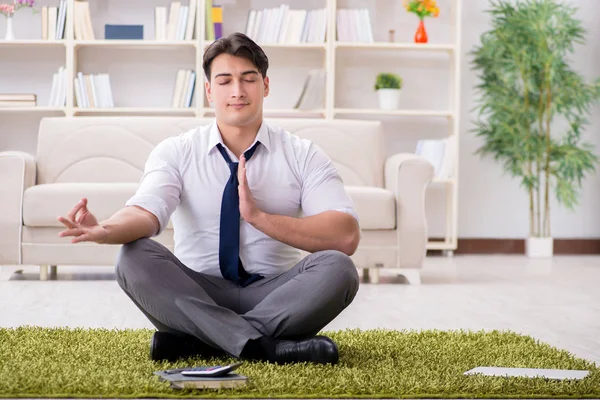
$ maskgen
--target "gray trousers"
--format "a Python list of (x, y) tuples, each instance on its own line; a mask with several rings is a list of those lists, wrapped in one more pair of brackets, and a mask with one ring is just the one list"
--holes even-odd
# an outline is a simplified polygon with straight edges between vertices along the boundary
[(288, 271), (278, 275), (268, 276), (243, 288), (228, 280), (199, 273), (188, 268), (166, 247), (152, 239), (144, 238), (123, 245), (117, 259), (116, 270), (117, 281), (120, 286), (159, 331), (192, 335), (213, 347), (223, 350), (232, 356), (239, 357), (248, 340), (266, 336), (277, 339), (297, 339), (314, 336), (346, 308), (354, 298), (359, 286), (358, 273), (350, 257), (339, 251), (321, 251), (310, 254)]

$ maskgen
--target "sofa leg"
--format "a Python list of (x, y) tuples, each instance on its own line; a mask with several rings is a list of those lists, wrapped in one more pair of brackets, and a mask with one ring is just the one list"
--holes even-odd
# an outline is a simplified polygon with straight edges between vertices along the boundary
[(40, 280), (44, 281), (48, 280), (48, 265), (40, 265)]
[(50, 268), (50, 276), (52, 277), (56, 277), (57, 273), (57, 266), (55, 265), (51, 265)]
[(420, 285), (421, 283), (420, 269), (400, 269), (398, 275), (404, 276), (409, 284), (416, 285)]
[(377, 268), (371, 268), (369, 272), (370, 282), (370, 283), (377, 284), (379, 283), (379, 269)]

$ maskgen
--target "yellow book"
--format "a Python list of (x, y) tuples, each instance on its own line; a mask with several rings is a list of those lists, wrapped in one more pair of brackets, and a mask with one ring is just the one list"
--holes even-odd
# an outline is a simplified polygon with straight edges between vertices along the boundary
[(222, 23), (223, 21), (222, 11), (222, 7), (218, 6), (213, 6), (212, 9), (212, 15), (213, 23)]

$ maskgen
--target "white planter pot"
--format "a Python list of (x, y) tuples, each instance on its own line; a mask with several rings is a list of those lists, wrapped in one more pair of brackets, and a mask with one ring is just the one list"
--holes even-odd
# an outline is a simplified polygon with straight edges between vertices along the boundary
[(399, 108), (400, 89), (378, 89), (377, 91), (380, 109), (389, 110), (394, 110)]
[(528, 257), (533, 258), (547, 258), (553, 256), (553, 237), (528, 237), (526, 241), (526, 253)]

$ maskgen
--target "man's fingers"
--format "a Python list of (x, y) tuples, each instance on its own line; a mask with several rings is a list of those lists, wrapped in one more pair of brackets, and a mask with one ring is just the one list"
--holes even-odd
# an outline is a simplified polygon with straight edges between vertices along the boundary
[(89, 212), (87, 208), (87, 198), (84, 198), (81, 200), (82, 204), (78, 217), (76, 221), (80, 224), (86, 214)]
[(86, 215), (88, 211), (87, 210), (85, 206), (80, 210), (80, 211), (77, 217), (76, 223), (78, 224), (82, 224), (82, 222)]
[(240, 171), (241, 175), (239, 181), (239, 182), (241, 186), (245, 186), (246, 184), (246, 172), (245, 168), (240, 168)]
[(238, 167), (238, 181), (241, 185), (242, 181), (244, 172), (245, 164), (245, 160), (243, 154), (240, 158), (239, 164)]
[(85, 203), (84, 200), (80, 200), (73, 208), (68, 214), (67, 216), (69, 220), (74, 221), (76, 220), (76, 216), (79, 211), (82, 207), (85, 207)]
[(60, 238), (61, 237), (70, 236), (78, 236), (83, 234), (84, 233), (84, 229), (80, 228), (73, 228), (71, 229), (67, 229), (59, 233)]
[(76, 228), (76, 224), (72, 221), (61, 216), (57, 217), (58, 221), (65, 225), (68, 228)]
[(83, 234), (73, 238), (71, 241), (71, 243), (77, 243), (90, 240), (90, 236), (89, 233), (84, 233), (86, 234)]

